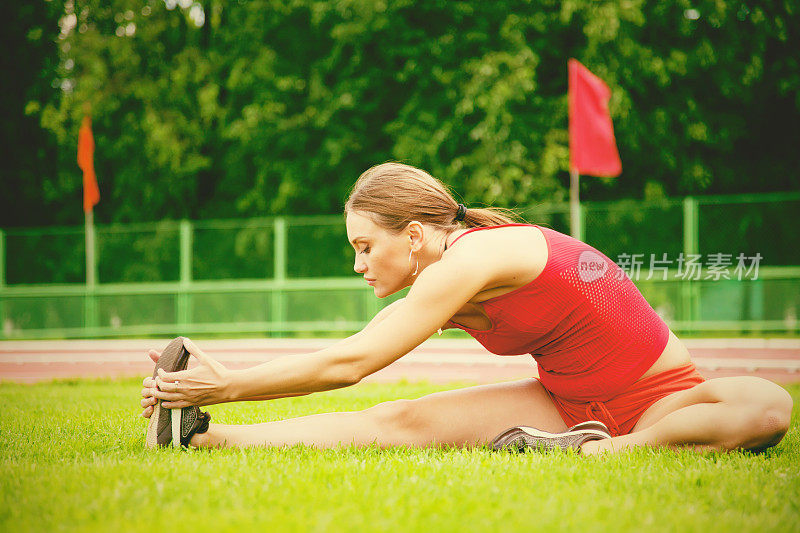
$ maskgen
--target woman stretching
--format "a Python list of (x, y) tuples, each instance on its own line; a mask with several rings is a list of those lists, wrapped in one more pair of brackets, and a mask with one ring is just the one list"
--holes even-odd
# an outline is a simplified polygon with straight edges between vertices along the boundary
[[(583, 453), (615, 452), (634, 446), (690, 447), (699, 450), (763, 449), (777, 444), (788, 430), (793, 402), (787, 391), (772, 382), (754, 377), (733, 377), (704, 380), (695, 369), (688, 352), (620, 268), (591, 246), (548, 228), (514, 222), (503, 209), (468, 209), (456, 202), (441, 182), (415, 167), (386, 162), (361, 174), (345, 205), (347, 236), (356, 252), (355, 267), (380, 299), (410, 286), (408, 295), (381, 310), (363, 330), (315, 354), (283, 357), (245, 370), (230, 371), (182, 337), (160, 357), (154, 349), (148, 354), (156, 363), (155, 379), (145, 378), (141, 404), (145, 418), (157, 413), (149, 425), (147, 445), (178, 443), (200, 447), (237, 447), (305, 444), (321, 448), (346, 445), (477, 446), (492, 443), (494, 448), (571, 447)], [(464, 329), (490, 351), (500, 355), (532, 354), (538, 364), (540, 377), (436, 393), (416, 399), (385, 402), (362, 411), (328, 413), (252, 425), (209, 424), (209, 414), (200, 412), (198, 406), (237, 401), (274, 399), (349, 386), (399, 359), (442, 328)], [(184, 370), (190, 352), (201, 364), (189, 370)]]

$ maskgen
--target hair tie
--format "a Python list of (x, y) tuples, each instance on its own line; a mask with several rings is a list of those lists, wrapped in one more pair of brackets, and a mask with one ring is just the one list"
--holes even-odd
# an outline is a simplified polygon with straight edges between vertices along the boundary
[(465, 205), (461, 204), (458, 204), (458, 209), (455, 217), (455, 221), (459, 221), (464, 220), (466, 213), (467, 209)]

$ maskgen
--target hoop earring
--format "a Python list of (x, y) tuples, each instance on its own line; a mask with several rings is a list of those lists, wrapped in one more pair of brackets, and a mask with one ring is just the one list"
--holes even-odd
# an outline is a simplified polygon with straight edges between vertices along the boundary
[[(416, 276), (418, 272), (418, 268), (419, 264), (418, 262), (418, 258), (417, 257), (416, 263), (416, 267), (413, 273), (412, 272), (412, 276)], [(413, 254), (413, 250), (410, 250), (409, 258), (409, 262), (410, 264), (411, 256)]]

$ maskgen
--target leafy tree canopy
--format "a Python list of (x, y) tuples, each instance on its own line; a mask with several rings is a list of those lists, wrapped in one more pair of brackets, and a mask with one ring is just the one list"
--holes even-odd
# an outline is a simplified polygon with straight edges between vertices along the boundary
[(194, 219), (339, 212), (350, 186), (366, 167), (391, 159), (420, 166), (453, 186), (467, 204), (510, 206), (566, 199), (568, 150), (566, 60), (575, 56), (612, 87), (611, 109), (624, 172), (616, 179), (583, 178), (583, 200), (633, 197), (798, 189), (800, 161), (800, 18), (795, 2), (769, 0), (755, 4), (709, 0), (664, 2), (567, 0), (456, 2), (444, 0), (273, 0), (228, 2), (219, 0), (52, 0), (11, 6), (4, 48), (21, 52), (4, 58), (6, 123), (2, 126), (4, 161), (0, 227), (81, 223), (81, 178), (75, 160), (79, 122), (90, 105), (97, 148), (95, 162), (102, 198), (95, 211), (99, 222), (123, 222), (186, 217)]

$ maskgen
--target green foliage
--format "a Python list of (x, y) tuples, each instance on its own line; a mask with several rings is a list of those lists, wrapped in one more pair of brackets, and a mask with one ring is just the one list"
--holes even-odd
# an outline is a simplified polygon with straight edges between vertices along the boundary
[[(43, 106), (60, 98), (56, 77), (59, 55), (56, 48), (57, 22), (64, 10), (60, 2), (37, 2), (5, 3), (3, 13), (3, 28), (0, 32), (0, 43), (6, 52), (0, 56), (0, 162), (0, 226), (19, 225), (37, 225), (35, 213), (30, 211), (45, 203), (53, 205), (55, 200), (50, 194), (58, 179), (56, 164), (57, 143), (53, 133), (40, 125)], [(66, 198), (61, 198), (57, 205), (62, 212), (67, 210)], [(49, 212), (44, 222), (52, 222)], [(76, 203), (75, 212), (80, 210), (80, 203)]]
[[(37, 44), (39, 57), (26, 66), (25, 93), (14, 101), (29, 121), (38, 120), (42, 128), (34, 139), (7, 132), (9, 150), (29, 155), (30, 165), (6, 183), (0, 227), (80, 222), (81, 179), (75, 160), (78, 127), (87, 102), (91, 104), (97, 148), (96, 163), (102, 198), (96, 210), (99, 222), (121, 222), (183, 218), (201, 219), (286, 214), (337, 213), (357, 176), (370, 165), (394, 158), (421, 166), (452, 185), (468, 204), (511, 206), (564, 199), (568, 155), (565, 60), (575, 56), (611, 85), (611, 108), (625, 173), (618, 179), (583, 179), (583, 197), (592, 200), (640, 196), (655, 189), (667, 195), (798, 189), (800, 122), (799, 10), (788, 0), (774, 0), (752, 5), (712, 0), (664, 2), (566, 0), (472, 2), (355, 0), (262, 0), (243, 2), (204, 0), (185, 8), (160, 0), (53, 0), (47, 4), (47, 25), (21, 8), (14, 14), (28, 32), (13, 38)], [(50, 81), (64, 90), (41, 90)], [(53, 24), (60, 13), (61, 31)]]
[[(33, 385), (0, 384), (3, 413), (0, 421), (0, 528), (5, 531), (49, 531), (63, 529), (86, 531), (140, 531), (158, 523), (172, 531), (464, 531), (526, 530), (573, 531), (796, 531), (800, 525), (799, 433), (796, 412), (789, 433), (779, 445), (759, 455), (739, 452), (726, 454), (644, 449), (597, 459), (562, 453), (542, 454), (493, 453), (485, 449), (353, 448), (318, 450), (306, 447), (176, 451), (143, 449), (146, 421), (139, 416), (140, 380), (73, 380)], [(325, 412), (363, 409), (387, 400), (416, 397), (465, 385), (436, 386), (424, 383), (368, 384), (299, 398), (209, 406), (214, 423), (249, 424)], [(789, 388), (796, 402), (800, 401), (800, 387)]]

